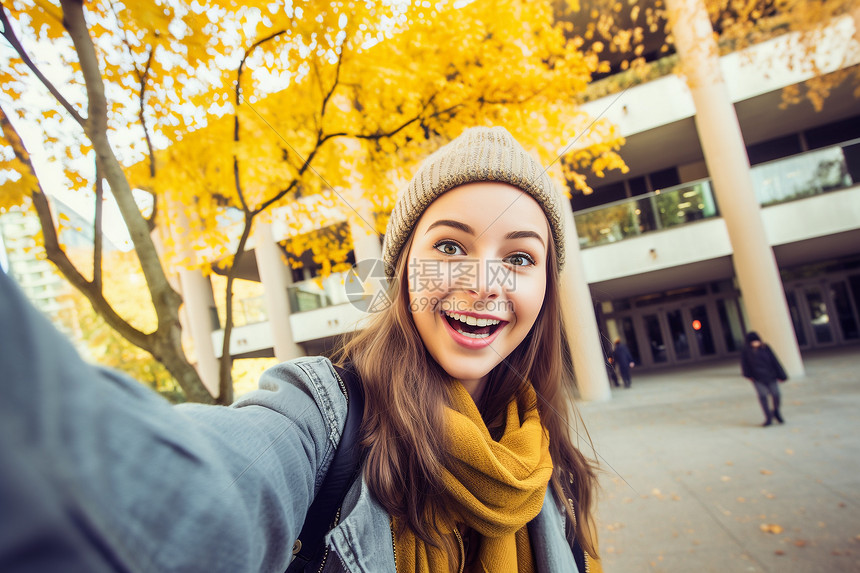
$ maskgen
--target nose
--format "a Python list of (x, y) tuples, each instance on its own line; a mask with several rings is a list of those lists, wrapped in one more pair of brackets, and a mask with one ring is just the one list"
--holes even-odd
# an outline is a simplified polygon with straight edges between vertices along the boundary
[(485, 299), (489, 300), (498, 298), (505, 289), (508, 269), (502, 261), (489, 259), (476, 259), (473, 272), (461, 277), (457, 285), (477, 300)]

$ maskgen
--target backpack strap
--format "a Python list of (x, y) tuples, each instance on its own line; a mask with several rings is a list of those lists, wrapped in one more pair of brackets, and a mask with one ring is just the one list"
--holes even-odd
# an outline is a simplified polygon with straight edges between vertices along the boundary
[(349, 488), (358, 474), (363, 456), (363, 452), (359, 442), (359, 432), (364, 412), (364, 396), (358, 376), (352, 369), (350, 364), (345, 368), (334, 366), (336, 373), (344, 384), (347, 400), (347, 414), (341, 438), (321, 487), (308, 510), (300, 534), (293, 547), (294, 558), (285, 573), (297, 573), (303, 571), (307, 564), (319, 560), (325, 548), (325, 534), (333, 527), (338, 512)]

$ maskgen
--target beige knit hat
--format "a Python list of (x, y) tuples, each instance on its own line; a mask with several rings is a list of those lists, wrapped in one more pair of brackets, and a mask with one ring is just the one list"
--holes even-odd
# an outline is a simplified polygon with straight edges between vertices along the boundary
[(551, 180), (541, 165), (502, 127), (476, 127), (469, 129), (428, 157), (397, 200), (387, 227), (383, 248), (383, 258), (387, 277), (393, 278), (396, 261), (405, 242), (423, 212), (437, 197), (457, 186), (475, 182), (496, 181), (510, 184), (529, 194), (540, 204), (548, 219), (555, 247), (558, 269), (562, 268), (564, 261), (564, 233), (561, 195), (556, 191)]

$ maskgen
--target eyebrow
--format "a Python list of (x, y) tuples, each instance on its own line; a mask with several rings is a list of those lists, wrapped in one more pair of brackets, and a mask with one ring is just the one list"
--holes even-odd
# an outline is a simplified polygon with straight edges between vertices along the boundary
[(467, 233), (471, 235), (475, 235), (474, 229), (468, 225), (464, 223), (458, 221), (452, 220), (438, 220), (430, 225), (427, 230), (427, 232), (437, 227), (441, 226), (445, 226), (454, 228), (462, 231)]
[[(434, 222), (428, 227), (427, 232), (437, 227), (444, 226), (460, 230), (466, 233), (474, 236), (476, 234), (472, 227), (464, 223), (454, 220), (443, 219)], [(537, 239), (545, 249), (546, 244), (543, 238), (537, 233), (533, 231), (524, 230), (508, 232), (504, 238), (508, 240), (527, 238), (532, 238)]]
[(533, 231), (524, 231), (514, 231), (506, 234), (504, 239), (508, 240), (526, 238), (534, 238), (538, 240), (545, 249), (546, 246), (545, 242), (539, 234)]

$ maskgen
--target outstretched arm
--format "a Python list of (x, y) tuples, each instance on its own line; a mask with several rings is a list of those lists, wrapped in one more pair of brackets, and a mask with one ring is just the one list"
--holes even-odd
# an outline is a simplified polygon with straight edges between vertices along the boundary
[(232, 408), (195, 405), (175, 407), (133, 380), (85, 363), (65, 339), (29, 304), (9, 278), (0, 272), (0, 487), (0, 571), (238, 571), (283, 570), (319, 480), (317, 474), (330, 460), (346, 406), (344, 400), (313, 372), (320, 364), (284, 364), (266, 373), (260, 389)]

